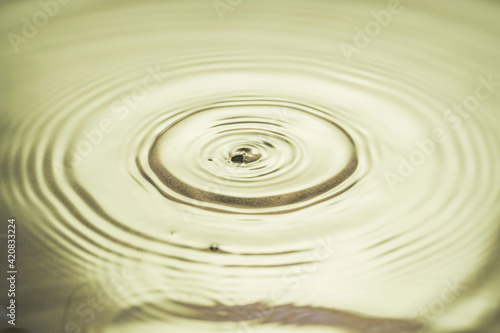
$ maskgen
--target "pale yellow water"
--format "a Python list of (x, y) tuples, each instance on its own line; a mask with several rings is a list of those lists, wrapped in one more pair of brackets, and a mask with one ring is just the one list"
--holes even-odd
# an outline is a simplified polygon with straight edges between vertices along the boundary
[(33, 332), (127, 333), (248, 332), (385, 332), (500, 332), (499, 231), (500, 223), (500, 3), (493, 1), (410, 1), (220, 0), (172, 1), (69, 1), (50, 6), (32, 1), (5, 1), (0, 5), (1, 55), (1, 219), (17, 219), (18, 308), (17, 325)]

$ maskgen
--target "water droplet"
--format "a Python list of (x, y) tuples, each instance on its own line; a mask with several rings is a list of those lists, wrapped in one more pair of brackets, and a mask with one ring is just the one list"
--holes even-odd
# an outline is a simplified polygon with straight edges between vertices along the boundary
[(263, 155), (253, 149), (245, 147), (237, 149), (234, 153), (231, 154), (231, 162), (236, 164), (249, 163), (259, 160), (262, 156)]
[(231, 157), (231, 162), (233, 163), (240, 164), (244, 162), (244, 159), (243, 154), (237, 154), (239, 155), (235, 155)]

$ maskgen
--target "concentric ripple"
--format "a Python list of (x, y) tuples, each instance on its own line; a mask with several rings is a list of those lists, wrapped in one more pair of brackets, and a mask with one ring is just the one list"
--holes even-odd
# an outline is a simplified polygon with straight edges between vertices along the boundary
[[(244, 1), (225, 12), (222, 22), (211, 1), (86, 1), (70, 2), (14, 56), (8, 43), (0, 48), (6, 69), (1, 95), (5, 97), (0, 146), (4, 182), (0, 194), (7, 213), (18, 218), (24, 278), (29, 279), (18, 293), (26, 327), (38, 330), (43, 319), (46, 331), (61, 332), (68, 322), (75, 322), (82, 333), (173, 332), (373, 332), (489, 332), (498, 326), (500, 186), (500, 123), (499, 6), (493, 1), (427, 3), (401, 0), (401, 9), (361, 48), (357, 32), (389, 8), (387, 1)], [(5, 27), (14, 27), (24, 5), (13, 2), (5, 5)], [(451, 284), (460, 295), (451, 303), (438, 302)], [(440, 303), (443, 308), (430, 319), (418, 313)], [(357, 47), (346, 60), (345, 42)]]
[[(169, 200), (218, 211), (230, 211), (247, 215), (250, 207), (260, 213), (270, 213), (263, 208), (276, 208), (285, 213), (282, 206), (300, 209), (296, 204), (309, 205), (320, 196), (322, 200), (327, 200), (339, 194), (338, 188), (355, 172), (358, 161), (353, 140), (347, 133), (324, 114), (310, 110), (302, 110), (292, 104), (242, 100), (235, 102), (222, 103), (203, 110), (195, 110), (179, 119), (172, 117), (162, 124), (164, 129), (151, 145), (147, 161), (140, 162), (139, 166), (147, 179)], [(153, 174), (145, 171), (149, 167)]]

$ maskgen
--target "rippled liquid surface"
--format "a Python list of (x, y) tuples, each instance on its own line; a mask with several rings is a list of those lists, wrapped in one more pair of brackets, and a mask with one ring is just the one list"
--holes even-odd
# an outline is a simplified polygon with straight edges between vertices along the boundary
[[(2, 219), (13, 216), (18, 220), (19, 325), (35, 332), (63, 332), (67, 326), (89, 333), (144, 332), (498, 332), (499, 303), (500, 131), (500, 6), (494, 1), (438, 2), (402, 1), (397, 8), (383, 1), (232, 1), (216, 9), (211, 1), (88, 1), (61, 3), (57, 13), (15, 52), (8, 38), (2, 40), (1, 119)], [(41, 7), (37, 2), (2, 2), (1, 32), (22, 34), (23, 16), (31, 18)], [(369, 29), (370, 36), (360, 37), (359, 29)], [(378, 16), (378, 31), (372, 23)]]

